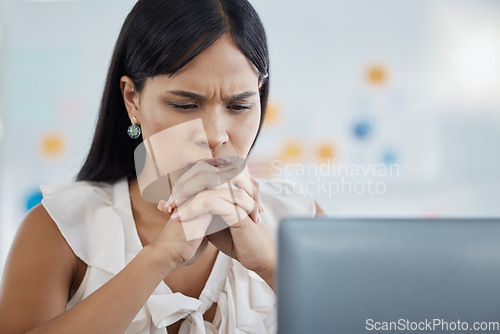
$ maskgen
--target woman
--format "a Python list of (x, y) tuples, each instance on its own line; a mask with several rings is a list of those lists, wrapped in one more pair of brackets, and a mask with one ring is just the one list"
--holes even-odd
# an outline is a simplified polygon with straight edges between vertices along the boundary
[[(232, 333), (241, 332), (266, 333), (275, 331), (274, 271), (276, 263), (275, 231), (277, 222), (285, 215), (315, 215), (317, 208), (310, 196), (293, 193), (289, 185), (264, 182), (259, 186), (242, 166), (232, 177), (209, 187), (210, 170), (218, 175), (228, 156), (246, 159), (261, 127), (269, 91), (269, 57), (264, 29), (255, 11), (246, 0), (139, 0), (126, 19), (116, 44), (106, 82), (93, 144), (76, 182), (42, 187), (44, 201), (28, 213), (20, 227), (6, 264), (0, 299), (0, 333)], [(155, 135), (200, 120), (204, 131), (191, 136), (193, 148), (210, 153), (212, 159), (203, 154), (189, 156), (188, 167), (179, 178), (172, 181), (171, 198), (154, 203), (144, 199), (144, 191), (134, 165), (134, 150), (143, 140), (148, 143)], [(162, 142), (171, 161), (180, 159), (175, 153), (193, 152), (186, 147), (176, 150), (171, 142)], [(215, 218), (222, 219), (228, 228), (209, 231)], [(194, 226), (196, 237), (189, 239), (187, 231)]]

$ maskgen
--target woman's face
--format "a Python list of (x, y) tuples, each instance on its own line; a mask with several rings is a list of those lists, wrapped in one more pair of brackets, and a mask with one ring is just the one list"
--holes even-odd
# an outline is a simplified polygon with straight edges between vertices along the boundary
[[(261, 118), (258, 75), (257, 70), (239, 49), (234, 44), (226, 33), (192, 61), (169, 78), (168, 75), (160, 75), (153, 78), (147, 78), (141, 92), (137, 93), (130, 78), (122, 76), (121, 87), (129, 117), (136, 117), (141, 127), (143, 139), (160, 140), (165, 145), (170, 159), (177, 159), (184, 162), (222, 156), (235, 156), (245, 159), (257, 134)], [(165, 139), (176, 137), (175, 141)]]

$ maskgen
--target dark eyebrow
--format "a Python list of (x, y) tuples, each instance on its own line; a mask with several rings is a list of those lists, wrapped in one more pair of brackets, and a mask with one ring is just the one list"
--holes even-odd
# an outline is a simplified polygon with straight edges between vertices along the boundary
[[(183, 97), (205, 101), (207, 100), (207, 97), (192, 92), (180, 90), (171, 90), (167, 92), (182, 97)], [(248, 91), (225, 98), (224, 99), (225, 102), (230, 101), (239, 100), (243, 99), (256, 95), (256, 92)]]

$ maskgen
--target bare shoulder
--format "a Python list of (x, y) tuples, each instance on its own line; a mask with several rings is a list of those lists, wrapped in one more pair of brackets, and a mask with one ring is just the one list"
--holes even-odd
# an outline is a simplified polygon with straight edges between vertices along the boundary
[[(71, 249), (60, 232), (56, 224), (45, 209), (42, 204), (38, 204), (28, 212), (22, 221), (19, 227), (12, 245), (9, 257), (14, 256), (18, 253), (21, 255), (29, 255), (32, 260), (40, 260), (45, 261), (55, 259), (61, 263), (68, 263), (75, 264), (75, 258)], [(50, 259), (45, 258), (47, 255), (51, 255)]]
[(53, 241), (59, 240), (64, 241), (64, 240), (55, 223), (42, 204), (38, 204), (28, 212), (22, 221), (18, 229), (14, 242), (19, 241), (19, 239), (29, 238), (42, 239), (50, 239)]
[(43, 206), (39, 204), (27, 213), (20, 225), (8, 255), (0, 288), (0, 332), (7, 333), (22, 332), (50, 319), (61, 313), (65, 310), (72, 283), (76, 273), (77, 265), (76, 257), (60, 232), (57, 226)]

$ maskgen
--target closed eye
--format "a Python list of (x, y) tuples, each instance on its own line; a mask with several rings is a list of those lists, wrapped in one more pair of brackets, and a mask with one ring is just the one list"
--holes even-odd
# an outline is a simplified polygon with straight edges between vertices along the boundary
[(191, 104), (193, 103), (187, 104), (181, 104), (169, 103), (169, 105), (175, 108), (179, 109), (188, 110), (192, 110), (198, 107), (198, 105), (196, 104)]
[[(226, 107), (235, 113), (239, 113), (243, 112), (252, 108), (254, 106), (251, 104), (233, 104)], [(179, 109), (191, 111), (199, 107), (198, 106), (198, 105), (193, 103), (185, 104), (169, 103), (167, 104), (177, 109)]]
[(243, 105), (239, 104), (234, 104), (236, 105), (229, 105), (228, 108), (235, 112), (240, 113), (238, 112), (243, 112), (252, 108), (252, 105), (250, 104)]

